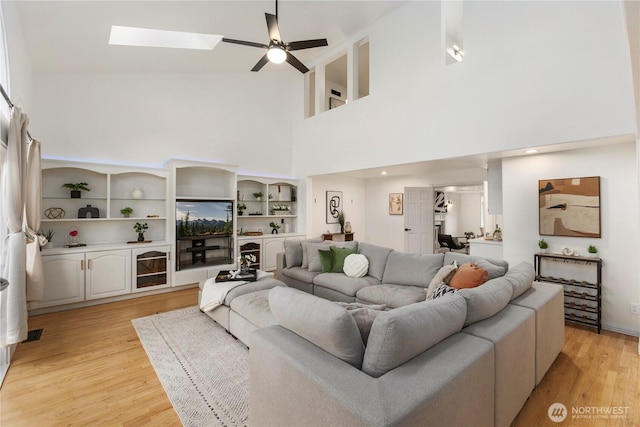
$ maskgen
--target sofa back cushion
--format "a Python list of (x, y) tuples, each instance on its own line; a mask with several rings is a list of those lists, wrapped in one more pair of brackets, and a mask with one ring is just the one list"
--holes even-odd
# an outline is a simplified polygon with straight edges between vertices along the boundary
[(353, 316), (344, 308), (332, 302), (292, 288), (280, 287), (272, 289), (269, 293), (269, 305), (272, 313), (278, 323), (336, 357), (359, 369), (361, 368), (364, 352), (364, 346), (359, 329)]
[(389, 255), (384, 271), (382, 282), (388, 284), (410, 285), (428, 288), (431, 281), (435, 276), (443, 265), (444, 254), (423, 255), (393, 251)]
[(322, 241), (322, 238), (304, 239), (289, 239), (284, 241), (285, 262), (286, 268), (299, 267), (303, 264), (303, 251), (302, 242), (313, 242), (317, 243)]
[(454, 261), (457, 261), (458, 265), (462, 265), (466, 263), (473, 263), (477, 265), (488, 272), (488, 280), (490, 280), (503, 275), (508, 271), (509, 267), (508, 263), (504, 260), (492, 258), (486, 258), (453, 252), (446, 252), (444, 256), (444, 264), (450, 264)]
[(508, 272), (504, 277), (509, 281), (512, 286), (513, 292), (511, 299), (513, 300), (531, 288), (535, 277), (535, 273), (533, 265), (528, 262), (521, 262), (509, 270)]
[(361, 242), (358, 246), (358, 253), (365, 255), (369, 262), (368, 275), (380, 281), (382, 281), (383, 276), (388, 257), (392, 250), (391, 248), (384, 247)]
[(477, 287), (471, 288), (461, 289), (456, 293), (466, 299), (467, 307), (466, 319), (464, 323), (466, 326), (493, 316), (504, 308), (510, 302), (513, 291), (511, 284), (505, 277), (500, 277), (491, 280)]
[(466, 304), (463, 298), (456, 294), (450, 294), (437, 299), (416, 303), (381, 313), (376, 317), (371, 328), (363, 362), (362, 370), (370, 376), (379, 377), (422, 353), (436, 344), (461, 330), (466, 316)]

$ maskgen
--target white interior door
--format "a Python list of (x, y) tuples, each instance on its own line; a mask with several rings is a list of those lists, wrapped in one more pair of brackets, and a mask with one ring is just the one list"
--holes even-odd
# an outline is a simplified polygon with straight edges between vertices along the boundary
[(404, 225), (405, 232), (404, 247), (406, 252), (424, 254), (430, 254), (434, 253), (434, 196), (433, 187), (405, 187), (404, 192)]

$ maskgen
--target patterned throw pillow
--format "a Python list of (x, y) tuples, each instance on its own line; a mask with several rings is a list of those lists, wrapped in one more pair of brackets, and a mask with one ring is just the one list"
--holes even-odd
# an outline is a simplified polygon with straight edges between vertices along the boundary
[(366, 256), (361, 254), (351, 254), (346, 257), (344, 261), (343, 270), (347, 276), (356, 278), (365, 276), (368, 272), (369, 266), (369, 262)]
[(445, 265), (438, 271), (431, 281), (427, 289), (426, 296), (427, 300), (431, 299), (431, 296), (436, 287), (442, 283), (449, 284), (450, 281), (455, 274), (458, 268), (457, 260), (454, 260), (451, 264)]
[(441, 283), (433, 292), (430, 299), (435, 299), (443, 296), (449, 293), (454, 293), (458, 292), (458, 289), (449, 286), (444, 283)]

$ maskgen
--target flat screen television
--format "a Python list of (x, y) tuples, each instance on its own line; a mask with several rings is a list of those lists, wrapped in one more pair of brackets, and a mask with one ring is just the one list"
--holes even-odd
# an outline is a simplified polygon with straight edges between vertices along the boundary
[(176, 235), (178, 239), (184, 237), (214, 235), (228, 235), (233, 233), (233, 224), (234, 202), (227, 200), (176, 200)]

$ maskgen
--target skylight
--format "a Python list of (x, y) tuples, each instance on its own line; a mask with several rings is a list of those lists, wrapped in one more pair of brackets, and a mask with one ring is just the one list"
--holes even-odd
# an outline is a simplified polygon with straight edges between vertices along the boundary
[(148, 29), (133, 27), (116, 26), (112, 25), (109, 41), (109, 45), (141, 46), (148, 47), (158, 47), (177, 48), (207, 50), (212, 50), (222, 39), (222, 35), (192, 33), (186, 32)]

